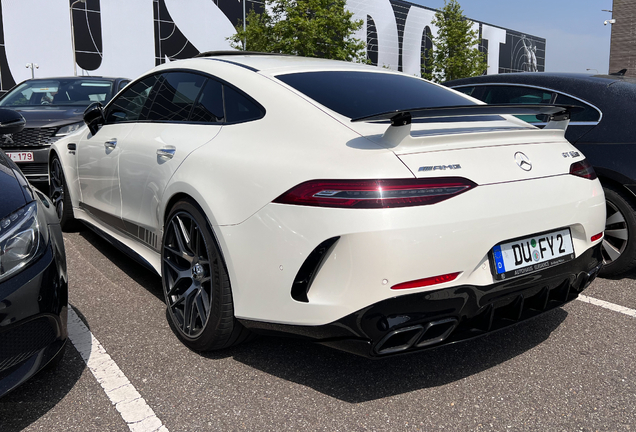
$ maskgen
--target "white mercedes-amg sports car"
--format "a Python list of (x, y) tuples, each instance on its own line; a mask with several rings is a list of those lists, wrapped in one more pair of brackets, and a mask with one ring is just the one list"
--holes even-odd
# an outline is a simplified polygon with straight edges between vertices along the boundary
[[(51, 194), (63, 226), (81, 220), (129, 254), (161, 275), (170, 319), (182, 341), (194, 350), (222, 349), (240, 342), (251, 333), (296, 335), (370, 358), (415, 351), (480, 335), (537, 315), (573, 299), (594, 279), (602, 263), (600, 245), (605, 224), (605, 203), (602, 187), (584, 156), (563, 138), (572, 107), (540, 105), (488, 106), (460, 93), (412, 76), (359, 64), (287, 56), (238, 53), (207, 53), (201, 57), (161, 65), (131, 83), (104, 107), (94, 103), (84, 114), (87, 127), (55, 143), (50, 156)], [(541, 115), (548, 124), (542, 131), (514, 116)]]

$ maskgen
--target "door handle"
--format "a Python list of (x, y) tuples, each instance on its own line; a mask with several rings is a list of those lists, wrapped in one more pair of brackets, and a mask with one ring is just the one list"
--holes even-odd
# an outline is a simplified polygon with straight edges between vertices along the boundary
[(171, 147), (166, 147), (158, 149), (155, 153), (160, 157), (170, 159), (175, 155), (176, 149), (175, 147), (169, 146)]
[(104, 142), (105, 147), (108, 149), (113, 149), (116, 147), (117, 143), (117, 139), (115, 138), (114, 138)]

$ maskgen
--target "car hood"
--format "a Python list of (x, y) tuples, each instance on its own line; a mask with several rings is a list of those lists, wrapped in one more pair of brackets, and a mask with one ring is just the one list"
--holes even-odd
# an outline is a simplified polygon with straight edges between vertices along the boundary
[(0, 198), (0, 219), (5, 217), (25, 205), (33, 199), (27, 182), (13, 162), (9, 160), (5, 153), (0, 150), (0, 191), (2, 191)]
[(26, 121), (26, 127), (32, 128), (43, 127), (52, 127), (61, 126), (82, 121), (84, 112), (86, 108), (85, 106), (51, 106), (41, 107), (22, 107), (12, 108), (21, 113)]

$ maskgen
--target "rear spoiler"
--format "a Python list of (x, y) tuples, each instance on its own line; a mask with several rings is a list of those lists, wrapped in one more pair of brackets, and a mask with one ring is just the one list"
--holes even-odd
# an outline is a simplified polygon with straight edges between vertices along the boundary
[(405, 138), (410, 135), (410, 125), (413, 119), (422, 119), (495, 115), (549, 115), (549, 121), (545, 129), (559, 129), (566, 130), (572, 113), (577, 113), (583, 111), (582, 107), (570, 105), (515, 104), (485, 105), (472, 105), (409, 109), (386, 112), (352, 119), (351, 122), (373, 122), (390, 121), (391, 125), (384, 134), (384, 138), (396, 146)]

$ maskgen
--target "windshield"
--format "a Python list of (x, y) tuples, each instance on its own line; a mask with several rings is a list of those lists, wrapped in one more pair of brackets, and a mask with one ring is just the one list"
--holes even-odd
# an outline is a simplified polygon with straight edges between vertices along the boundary
[(0, 101), (0, 106), (9, 107), (51, 105), (68, 105), (87, 106), (94, 102), (100, 102), (104, 103), (110, 99), (112, 92), (112, 83), (107, 81), (93, 80), (71, 78), (69, 79), (30, 80), (23, 83), (7, 94)]
[(370, 72), (334, 71), (313, 72), (278, 75), (277, 78), (314, 100), (334, 111), (352, 119), (399, 110), (451, 106), (474, 105), (474, 102), (445, 88), (417, 78), (406, 75)]

